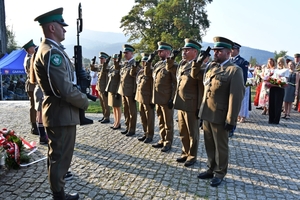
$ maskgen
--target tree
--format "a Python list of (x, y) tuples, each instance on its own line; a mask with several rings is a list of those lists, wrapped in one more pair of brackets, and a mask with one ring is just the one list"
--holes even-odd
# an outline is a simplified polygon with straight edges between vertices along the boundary
[(276, 63), (278, 61), (276, 60), (280, 57), (285, 57), (286, 56), (288, 51), (281, 50), (278, 54), (276, 50), (274, 53), (274, 57)]
[(251, 55), (249, 62), (251, 65), (251, 66), (255, 66), (257, 63), (257, 61), (255, 57), (254, 59)]
[(9, 26), (6, 27), (6, 28), (7, 32), (6, 30), (7, 38), (7, 53), (9, 53), (16, 49), (20, 48), (20, 46), (19, 48), (15, 39), (15, 35), (12, 28), (11, 27), (11, 31)]
[(121, 19), (121, 27), (126, 35), (130, 35), (128, 42), (136, 42), (135, 47), (141, 52), (151, 52), (157, 48), (157, 41), (163, 41), (172, 44), (173, 48), (178, 48), (183, 46), (185, 38), (191, 38), (199, 42), (202, 42), (202, 37), (206, 32), (206, 30), (209, 26), (208, 16), (206, 12), (205, 7), (207, 4), (212, 2), (212, 0), (136, 0), (135, 4), (129, 13)]

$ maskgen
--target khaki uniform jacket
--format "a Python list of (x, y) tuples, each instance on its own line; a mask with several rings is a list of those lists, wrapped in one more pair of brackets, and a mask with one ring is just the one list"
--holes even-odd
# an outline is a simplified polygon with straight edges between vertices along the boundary
[(218, 65), (214, 62), (210, 63), (204, 76), (204, 84), (205, 89), (203, 98), (201, 106), (199, 113), (200, 118), (209, 122), (217, 124), (226, 124), (236, 125), (238, 116), (243, 98), (245, 90), (243, 76), (243, 72), (241, 68), (234, 64), (229, 61), (223, 66)]
[(120, 82), (120, 68), (121, 67), (114, 65), (109, 69), (108, 76), (108, 81), (105, 91), (110, 92), (114, 94), (116, 94), (118, 91), (119, 86)]
[(99, 68), (97, 69), (99, 70), (98, 75), (98, 79), (96, 87), (96, 89), (102, 93), (104, 93), (107, 86), (108, 80), (108, 73), (109, 69), (107, 68), (107, 64), (101, 64)]
[(37, 81), (45, 95), (42, 107), (42, 114), (43, 124), (45, 127), (68, 126), (80, 124), (79, 115), (79, 108), (86, 110), (89, 104), (86, 96), (87, 95), (79, 91), (75, 84), (76, 77), (74, 77), (75, 69), (68, 56), (60, 46), (54, 42), (47, 39), (43, 39), (36, 54), (34, 66)]
[(177, 83), (176, 76), (177, 65), (169, 64), (168, 69), (166, 68), (167, 64), (165, 63), (168, 61), (158, 61), (154, 66), (153, 73), (152, 71), (153, 83), (153, 88), (152, 103), (161, 105), (165, 105), (167, 104), (169, 100), (173, 100), (174, 98)]
[(174, 108), (178, 110), (193, 112), (199, 111), (202, 100), (203, 92), (203, 74), (196, 79), (191, 76), (192, 64), (192, 62), (190, 62), (182, 61), (177, 71), (177, 88), (174, 100)]
[(152, 99), (153, 81), (151, 67), (151, 63), (147, 63), (144, 67), (145, 68), (140, 69), (136, 76), (137, 87), (136, 92), (135, 100), (140, 103), (145, 104), (150, 104)]
[(123, 96), (134, 96), (136, 92), (136, 74), (130, 74), (131, 69), (134, 64), (135, 66), (135, 60), (133, 59), (128, 62), (126, 61), (122, 67), (120, 69), (120, 83), (118, 93)]
[(24, 67), (27, 77), (25, 84), (25, 90), (26, 92), (33, 91), (34, 91), (35, 85), (35, 84), (30, 83), (30, 70), (31, 62), (30, 64), (31, 56), (30, 54), (27, 54), (24, 61)]

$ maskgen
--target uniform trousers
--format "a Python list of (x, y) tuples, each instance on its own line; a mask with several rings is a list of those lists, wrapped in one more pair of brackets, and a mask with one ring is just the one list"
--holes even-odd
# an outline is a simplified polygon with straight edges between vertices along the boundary
[(276, 87), (271, 87), (269, 93), (269, 107), (268, 112), (269, 110), (269, 123), (279, 124), (280, 118), (281, 117), (282, 107), (284, 95), (284, 88)]
[(181, 157), (187, 157), (187, 161), (195, 161), (197, 158), (197, 154), (199, 142), (199, 119), (195, 116), (196, 111), (192, 112), (178, 110), (178, 125), (180, 137), (182, 144), (182, 153)]
[(73, 154), (75, 142), (76, 134), (76, 125), (72, 126), (52, 127), (46, 127), (46, 133), (47, 131), (49, 141), (48, 146), (48, 160), (47, 164), (48, 168), (48, 178), (50, 185), (51, 190), (54, 192), (59, 192), (64, 188), (65, 184), (64, 175), (67, 173), (70, 166)]
[(214, 173), (216, 177), (220, 178), (222, 179), (227, 173), (228, 165), (229, 153), (228, 140), (228, 136), (229, 132), (225, 130), (224, 125), (226, 124), (217, 124), (209, 122), (205, 120), (203, 121), (204, 141), (208, 160), (207, 163), (208, 169), (208, 173)]
[(143, 127), (144, 133), (145, 131), (145, 136), (152, 139), (154, 135), (154, 119), (155, 121), (154, 112), (154, 108), (151, 108), (149, 104), (147, 104), (139, 103), (140, 114), (141, 120)]
[(159, 142), (157, 143), (162, 144), (165, 146), (171, 146), (173, 141), (174, 133), (174, 118), (173, 120), (174, 113), (174, 109), (169, 109), (167, 105), (162, 105), (156, 104), (156, 107), (159, 125), (160, 131), (160, 136), (161, 138)]
[(36, 123), (36, 112), (35, 107), (34, 92), (32, 91), (27, 91), (28, 97), (29, 97), (30, 105), (30, 122), (32, 123)]
[(133, 96), (122, 96), (122, 101), (124, 109), (125, 124), (127, 128), (128, 131), (131, 132), (135, 133), (136, 129), (137, 116), (137, 112), (136, 101), (135, 101)]
[(98, 94), (99, 92), (99, 97), (101, 106), (103, 111), (103, 115), (104, 119), (109, 119), (110, 115), (110, 109), (108, 105), (108, 99), (107, 95), (106, 97), (104, 93), (99, 91)]

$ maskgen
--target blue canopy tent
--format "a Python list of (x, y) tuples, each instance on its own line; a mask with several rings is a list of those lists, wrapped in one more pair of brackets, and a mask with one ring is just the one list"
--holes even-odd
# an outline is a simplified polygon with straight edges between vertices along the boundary
[(23, 63), (26, 55), (26, 51), (23, 49), (18, 49), (20, 50), (15, 50), (6, 56), (0, 59), (0, 73), (1, 91), (1, 99), (3, 99), (2, 79), (2, 75), (15, 75), (26, 74)]

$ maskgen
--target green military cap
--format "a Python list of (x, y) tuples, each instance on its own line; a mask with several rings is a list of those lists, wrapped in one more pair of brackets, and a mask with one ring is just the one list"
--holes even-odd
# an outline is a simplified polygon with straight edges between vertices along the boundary
[(104, 58), (106, 59), (110, 56), (104, 52), (100, 52), (99, 54), (99, 58)]
[(136, 49), (132, 46), (128, 44), (124, 44), (123, 47), (123, 52), (134, 52), (135, 50)]
[(214, 47), (212, 49), (214, 50), (226, 48), (228, 49), (232, 49), (233, 43), (232, 41), (226, 38), (222, 37), (214, 37), (213, 39), (214, 43)]
[(117, 59), (119, 54), (113, 54), (112, 57), (113, 59)]
[(142, 53), (141, 56), (142, 56), (142, 60), (140, 61), (147, 61), (149, 56), (150, 55), (146, 53)]
[(299, 58), (300, 57), (300, 53), (298, 53), (294, 54), (295, 59), (296, 58)]
[(64, 26), (68, 26), (69, 25), (65, 23), (63, 17), (62, 18), (63, 8), (57, 8), (57, 9), (50, 11), (35, 18), (34, 21), (38, 21), (40, 24), (41, 25), (46, 24), (52, 22), (56, 22)]
[(156, 50), (172, 50), (173, 47), (169, 44), (165, 42), (159, 41), (161, 42), (156, 43), (158, 44), (158, 49)]
[(36, 47), (36, 45), (34, 44), (32, 39), (23, 46), (21, 47), (24, 48), (26, 50), (31, 47), (33, 46)]
[(238, 49), (242, 46), (241, 45), (235, 42), (233, 42), (233, 44), (232, 48), (234, 49)]
[(183, 41), (185, 41), (185, 45), (184, 45), (183, 49), (192, 48), (196, 49), (196, 50), (200, 51), (202, 46), (197, 42), (191, 39), (187, 38)]

